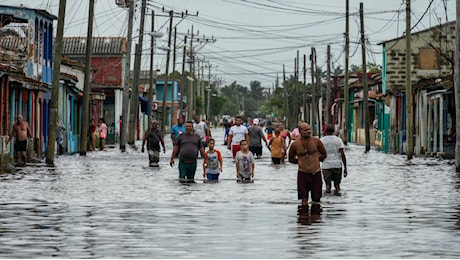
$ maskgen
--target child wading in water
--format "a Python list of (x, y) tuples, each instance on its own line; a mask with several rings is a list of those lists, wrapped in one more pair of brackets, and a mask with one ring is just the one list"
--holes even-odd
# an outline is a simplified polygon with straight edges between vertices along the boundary
[(240, 142), (240, 146), (241, 150), (237, 152), (235, 156), (235, 160), (237, 176), (237, 182), (252, 182), (252, 178), (254, 177), (254, 164), (255, 160), (253, 155), (249, 150), (249, 146), (247, 141), (245, 140), (241, 140)]
[(276, 128), (275, 133), (270, 140), (268, 146), (271, 152), (272, 163), (273, 165), (277, 165), (281, 163), (282, 161), (282, 153), (283, 149), (286, 150), (286, 147), (284, 139), (280, 136), (280, 130)]
[(207, 176), (207, 180), (210, 181), (217, 182), (218, 180), (219, 175), (222, 171), (222, 167), (223, 163), (221, 154), (219, 150), (214, 150), (215, 144), (215, 140), (213, 139), (209, 139), (208, 145), (209, 149), (206, 153), (208, 160), (208, 162), (203, 162), (203, 177)]

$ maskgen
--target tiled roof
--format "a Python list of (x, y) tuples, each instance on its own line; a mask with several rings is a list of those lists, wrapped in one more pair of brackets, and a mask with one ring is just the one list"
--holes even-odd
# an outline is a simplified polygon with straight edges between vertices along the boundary
[(1, 37), (0, 38), (0, 47), (1, 47), (8, 50), (14, 50), (16, 53), (18, 50), (22, 52), (27, 53), (27, 40), (25, 37), (9, 36), (3, 36)]
[[(126, 42), (125, 37), (93, 37), (92, 55), (111, 55), (120, 56), (126, 53)], [(63, 37), (63, 49), (62, 54), (69, 56), (79, 56), (86, 55), (86, 37)]]

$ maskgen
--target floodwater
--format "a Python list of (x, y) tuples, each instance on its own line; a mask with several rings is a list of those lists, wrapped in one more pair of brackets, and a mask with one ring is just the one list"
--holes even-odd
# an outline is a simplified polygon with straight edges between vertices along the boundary
[(275, 168), (270, 164), (269, 151), (264, 148), (264, 158), (256, 161), (254, 184), (238, 184), (230, 153), (223, 145), (223, 129), (212, 129), (217, 145), (224, 155), (224, 170), (218, 183), (203, 183), (201, 160), (198, 166), (195, 184), (181, 184), (178, 180), (178, 168), (168, 166), (172, 149), (170, 138), (166, 137), (167, 153), (162, 155), (159, 168), (148, 168), (147, 154), (131, 148), (124, 154), (117, 147), (108, 148), (106, 152), (91, 152), (86, 156), (61, 156), (55, 159), (56, 168), (48, 168), (43, 163), (19, 169), (0, 175), (0, 258), (279, 258), (460, 258), (460, 178), (449, 161), (432, 158), (415, 158), (408, 165), (405, 156), (384, 154), (374, 150), (364, 154), (364, 147), (349, 144), (346, 149), (349, 176), (342, 181), (342, 196), (326, 195), (319, 206), (299, 207), (296, 190), (296, 166), (288, 163)]

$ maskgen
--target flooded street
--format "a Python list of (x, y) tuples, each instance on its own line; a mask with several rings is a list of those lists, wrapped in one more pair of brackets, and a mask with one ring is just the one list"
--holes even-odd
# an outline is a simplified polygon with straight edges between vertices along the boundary
[(178, 182), (178, 168), (168, 166), (172, 149), (170, 137), (166, 137), (166, 154), (161, 153), (160, 168), (148, 167), (147, 153), (140, 153), (141, 140), (137, 142), (138, 150), (131, 149), (122, 154), (117, 146), (104, 152), (90, 152), (87, 157), (74, 156), (61, 156), (55, 159), (56, 167), (50, 169), (42, 164), (30, 166), (0, 175), (0, 258), (6, 258), (277, 258), (460, 258), (460, 177), (448, 160), (432, 158), (414, 158), (408, 166), (405, 156), (384, 154), (374, 150), (364, 155), (364, 147), (349, 144), (346, 150), (348, 165), (348, 177), (342, 180), (342, 196), (325, 195), (321, 201), (321, 211), (309, 214), (307, 209), (298, 207), (296, 184), (297, 166), (287, 163), (277, 168), (271, 166), (268, 149), (264, 148), (264, 158), (256, 160), (254, 184), (237, 184), (235, 168), (230, 153), (223, 144), (223, 129), (211, 129), (218, 149), (223, 152), (224, 170), (218, 183), (203, 184), (201, 160), (197, 166), (196, 183), (182, 184)]

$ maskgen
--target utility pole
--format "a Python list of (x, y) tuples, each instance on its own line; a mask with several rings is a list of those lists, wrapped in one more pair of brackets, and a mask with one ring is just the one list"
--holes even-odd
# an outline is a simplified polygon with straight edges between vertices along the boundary
[(132, 89), (131, 99), (130, 100), (131, 104), (130, 115), (130, 120), (129, 122), (130, 126), (129, 137), (128, 144), (135, 145), (136, 134), (137, 132), (138, 110), (138, 106), (139, 80), (139, 76), (141, 64), (141, 58), (143, 42), (144, 26), (146, 7), (146, 0), (142, 0), (140, 25), (139, 38), (138, 44), (136, 44), (134, 71)]
[(321, 81), (317, 60), (316, 50), (315, 52), (315, 57), (314, 55), (315, 61), (315, 67), (316, 85), (315, 89), (316, 87), (315, 94), (317, 90), (318, 91), (320, 91), (317, 94), (319, 97), (317, 98), (318, 104), (316, 107), (318, 112), (317, 115), (317, 126), (318, 132), (317, 132), (319, 139), (321, 136), (322, 130), (321, 132), (322, 126), (321, 122), (322, 114), (322, 107), (319, 106), (319, 98), (321, 97), (322, 99), (321, 82)]
[[(455, 68), (454, 69), (454, 85), (455, 97), (456, 127), (456, 133), (460, 133), (460, 41), (459, 37), (456, 37), (455, 60), (454, 64)], [(456, 134), (455, 157), (455, 164), (456, 172), (459, 173), (460, 171), (460, 134)], [(460, 35), (460, 0), (456, 0), (456, 35)]]
[(287, 127), (289, 122), (289, 117), (288, 100), (287, 84), (286, 81), (285, 66), (283, 63), (283, 81), (284, 99), (284, 105), (283, 103), (284, 111), (284, 115), (286, 121), (285, 124)]
[[(194, 95), (195, 99), (194, 100), (194, 112), (195, 110), (194, 116), (196, 115), (200, 115), (200, 112), (197, 106), (198, 100), (199, 102), (198, 97), (200, 97), (200, 75), (200, 60), (197, 56), (196, 60), (197, 62), (197, 68), (194, 67), (194, 72), (196, 69), (197, 73), (196, 79), (194, 82), (194, 91), (195, 89)], [(196, 83), (196, 87), (195, 85)]]
[(406, 76), (405, 74), (406, 82), (406, 139), (407, 145), (406, 147), (407, 159), (411, 160), (413, 156), (413, 129), (412, 106), (412, 96), (411, 73), (411, 22), (411, 0), (406, 0)]
[(85, 157), (87, 149), (87, 135), (89, 124), (88, 120), (89, 108), (89, 96), (91, 89), (91, 83), (92, 73), (91, 69), (92, 53), (92, 34), (93, 30), (94, 10), (94, 0), (90, 0), (89, 10), (88, 27), (86, 44), (86, 59), (85, 68), (83, 102), (82, 115), (82, 119), (80, 149), (80, 155)]
[[(192, 120), (193, 116), (194, 98), (193, 99), (194, 93), (194, 82), (189, 82), (188, 91), (187, 103), (188, 111), (187, 116), (188, 120)], [(189, 55), (190, 67), (189, 69), (190, 73), (190, 78), (192, 79), (194, 78), (193, 69), (194, 58), (193, 57), (193, 36), (194, 38), (193, 24), (192, 26), (191, 35)]]
[[(305, 89), (303, 95), (303, 102), (304, 106), (303, 121), (306, 122), (307, 122), (309, 118), (308, 119), (307, 108), (307, 89)], [(305, 87), (306, 88), (307, 88), (306, 77), (306, 54), (304, 54), (303, 59), (303, 80)]]
[(202, 108), (202, 113), (200, 114), (204, 116), (201, 118), (204, 118), (205, 111), (204, 104), (205, 106), (204, 100), (205, 96), (204, 87), (204, 74), (205, 60), (203, 60), (202, 63), (201, 69), (200, 92)]
[(171, 109), (170, 114), (171, 112), (171, 127), (174, 123), (174, 118), (176, 118), (176, 114), (174, 108), (174, 99), (175, 81), (175, 77), (176, 59), (176, 47), (177, 31), (177, 27), (174, 27), (174, 41), (173, 46), (174, 44), (173, 53), (173, 60), (172, 73), (172, 77), (171, 81), (172, 81), (171, 100)]
[(331, 113), (330, 109), (331, 97), (331, 59), (330, 61), (331, 54), (330, 45), (328, 45), (327, 48), (327, 78), (326, 97), (326, 113), (325, 118), (326, 124), (331, 124), (331, 119), (330, 117)]
[(294, 92), (293, 117), (291, 123), (291, 128), (296, 126), (298, 119), (298, 89), (299, 69), (299, 50), (297, 50), (297, 56), (294, 61), (295, 65), (294, 80)]
[[(168, 42), (168, 46), (166, 62), (166, 68), (164, 84), (163, 89), (163, 96), (162, 113), (161, 128), (161, 132), (164, 137), (165, 134), (165, 127), (167, 122), (165, 122), (167, 118), (166, 115), (166, 100), (168, 85), (168, 79), (169, 71), (171, 47), (172, 30), (173, 16), (173, 12), (172, 9), (169, 13), (170, 17), (169, 29)], [(173, 101), (174, 100), (171, 100), (171, 105)]]
[(363, 114), (364, 118), (365, 136), (365, 143), (366, 145), (365, 152), (368, 152), (370, 149), (370, 138), (369, 127), (370, 125), (369, 120), (369, 116), (368, 93), (367, 76), (366, 55), (366, 51), (364, 31), (364, 21), (363, 8), (363, 4), (364, 3), (360, 2), (360, 14), (361, 36), (362, 55), (363, 77)]
[(183, 56), (182, 61), (182, 71), (181, 73), (182, 77), (181, 84), (181, 88), (180, 93), (181, 91), (179, 110), (180, 111), (179, 113), (181, 118), (183, 118), (183, 97), (185, 92), (186, 82), (185, 70), (186, 58), (186, 51), (187, 39), (187, 35), (185, 35), (184, 38)]
[(209, 63), (208, 70), (209, 68), (208, 77), (208, 86), (207, 101), (207, 109), (206, 118), (209, 122), (211, 116), (210, 115), (211, 93), (212, 88), (211, 85), (211, 69), (212, 65), (210, 64)]
[[(149, 129), (153, 121), (152, 112), (152, 107), (154, 102), (153, 97), (156, 91), (156, 72), (154, 68), (154, 55), (155, 41), (155, 37), (152, 33), (151, 37), (150, 50), (150, 61), (149, 82), (149, 87), (148, 98), (149, 102), (148, 109), (149, 121), (148, 119), (149, 125)], [(155, 15), (154, 10), (152, 10), (151, 19), (151, 31), (153, 34), (154, 30), (154, 25)]]
[(314, 47), (312, 47), (311, 50), (311, 78), (312, 76), (311, 93), (312, 97), (311, 100), (311, 109), (312, 113), (311, 120), (311, 126), (313, 130), (313, 135), (316, 135), (316, 128), (315, 126), (317, 121), (316, 121), (318, 116), (317, 114), (316, 93), (316, 85), (315, 81), (316, 67), (316, 52)]
[(344, 102), (343, 109), (344, 109), (342, 126), (343, 130), (343, 141), (345, 145), (347, 145), (348, 139), (348, 135), (349, 113), (349, 88), (348, 84), (349, 80), (349, 0), (346, 0), (346, 26), (345, 31), (346, 29), (345, 36), (345, 62), (344, 89)]
[(58, 101), (59, 93), (60, 71), (61, 60), (63, 44), (63, 39), (64, 23), (66, 4), (66, 0), (60, 0), (59, 4), (59, 8), (58, 23), (57, 32), (55, 44), (55, 50), (53, 58), (52, 90), (52, 93), (50, 109), (50, 115), (49, 132), (47, 144), (46, 160), (46, 164), (50, 166), (54, 166), (54, 157), (55, 149), (57, 117)]
[(122, 122), (120, 132), (120, 148), (122, 152), (126, 152), (126, 146), (128, 129), (128, 125), (129, 117), (128, 119), (129, 111), (129, 95), (130, 97), (129, 85), (131, 72), (130, 68), (131, 60), (132, 36), (132, 32), (134, 12), (134, 0), (128, 0), (129, 9), (128, 14), (129, 14), (128, 21), (128, 28), (126, 49), (126, 53), (124, 83), (123, 89), (122, 112)]

